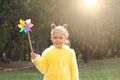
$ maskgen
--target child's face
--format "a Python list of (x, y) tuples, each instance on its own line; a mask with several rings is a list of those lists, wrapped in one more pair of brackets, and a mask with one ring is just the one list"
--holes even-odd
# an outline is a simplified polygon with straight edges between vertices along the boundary
[(51, 39), (54, 46), (55, 45), (56, 48), (62, 48), (63, 45), (67, 39), (65, 35), (63, 33), (59, 32), (55, 32), (51, 35)]

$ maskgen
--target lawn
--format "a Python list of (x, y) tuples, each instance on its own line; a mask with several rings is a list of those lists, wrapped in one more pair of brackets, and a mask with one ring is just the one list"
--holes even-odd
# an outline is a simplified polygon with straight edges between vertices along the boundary
[(86, 64), (82, 63), (81, 65), (80, 63), (80, 69), (79, 67), (80, 71), (80, 79), (83, 80), (120, 80), (120, 58), (115, 58), (117, 59), (109, 59), (99, 60), (91, 61), (90, 63)]
[[(120, 80), (120, 58), (116, 58), (114, 59), (108, 59), (98, 60), (90, 61), (90, 62), (86, 64), (81, 61), (78, 61), (79, 69), (80, 76), (80, 80)], [(16, 71), (2, 72), (0, 74), (0, 80), (43, 80), (43, 75), (39, 72), (35, 69), (37, 68), (32, 68), (30, 69), (20, 70)]]

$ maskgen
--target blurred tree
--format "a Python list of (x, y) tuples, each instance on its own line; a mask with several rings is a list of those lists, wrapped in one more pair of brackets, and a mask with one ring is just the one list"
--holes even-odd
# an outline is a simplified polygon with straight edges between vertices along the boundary
[[(7, 58), (15, 60), (12, 58), (18, 57), (17, 60), (19, 60), (21, 54), (22, 55), (24, 54), (23, 51), (23, 50), (25, 46), (23, 46), (25, 44), (22, 43), (24, 43), (25, 40), (22, 40), (26, 38), (24, 36), (19, 34), (19, 31), (17, 25), (20, 18), (24, 18), (27, 14), (23, 13), (25, 12), (25, 9), (24, 8), (27, 3), (26, 1), (28, 0), (21, 1), (17, 0), (12, 1), (6, 0), (5, 1), (3, 0), (1, 1), (0, 2), (1, 6), (0, 13), (1, 11), (0, 16), (1, 14), (0, 19), (1, 24), (0, 22), (1, 30), (2, 30), (0, 35), (4, 36), (3, 37), (0, 41), (0, 43), (3, 45), (0, 45), (0, 57), (2, 57), (2, 54), (5, 53)], [(17, 52), (17, 55), (15, 56), (15, 52)], [(23, 44), (23, 45), (21, 47), (20, 45), (22, 44)], [(22, 57), (21, 57), (22, 59), (24, 58)], [(13, 57), (14, 55), (15, 57)]]
[(70, 34), (71, 47), (74, 48), (77, 54), (83, 54), (85, 60), (106, 58), (107, 57), (119, 57), (120, 55), (120, 34), (119, 30), (120, 30), (119, 24), (120, 19), (119, 18), (120, 14), (117, 14), (120, 12), (119, 5), (120, 1), (118, 0), (101, 0), (97, 6), (97, 7), (87, 9), (81, 0), (63, 0), (65, 1), (59, 0), (31, 0), (33, 1), (27, 0), (22, 1), (16, 0), (11, 0), (13, 1), (7, 0), (1, 0), (0, 3), (0, 32), (1, 37), (0, 42), (0, 60), (1, 58), (3, 53), (6, 53), (6, 57), (7, 57), (13, 60), (24, 60), (29, 59), (29, 54), (30, 50), (29, 47), (29, 43), (27, 37), (24, 33), (20, 33), (18, 32), (19, 30), (17, 26), (18, 22), (20, 18), (25, 19), (31, 18), (34, 25), (33, 29), (32, 27), (33, 32), (31, 34), (31, 38), (35, 53), (40, 53), (50, 44), (50, 24), (54, 22), (57, 26), (59, 24), (61, 25), (65, 23), (67, 23), (69, 26), (68, 30)]

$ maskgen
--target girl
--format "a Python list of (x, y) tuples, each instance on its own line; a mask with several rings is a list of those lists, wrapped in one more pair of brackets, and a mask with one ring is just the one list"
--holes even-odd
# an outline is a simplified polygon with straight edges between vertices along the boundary
[(57, 26), (54, 24), (52, 24), (51, 27), (52, 27), (51, 32), (51, 40), (53, 44), (42, 53), (42, 56), (39, 55), (35, 53), (31, 52), (31, 59), (33, 63), (37, 68), (38, 70), (44, 74), (44, 80), (79, 80), (78, 69), (76, 59), (75, 53), (73, 49), (72, 49), (67, 45), (65, 45), (66, 42), (69, 36), (69, 34), (66, 28), (67, 26), (67, 24), (66, 24), (62, 26)]

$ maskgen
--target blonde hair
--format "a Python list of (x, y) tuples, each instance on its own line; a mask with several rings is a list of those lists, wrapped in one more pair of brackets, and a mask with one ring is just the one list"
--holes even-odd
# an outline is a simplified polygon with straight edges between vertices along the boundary
[(68, 25), (66, 24), (65, 23), (62, 27), (61, 25), (57, 26), (53, 23), (52, 25), (51, 23), (51, 29), (52, 27), (51, 31), (51, 35), (53, 35), (54, 32), (59, 32), (57, 31), (63, 32), (63, 33), (66, 37), (67, 39), (69, 36), (69, 34), (67, 30)]
[(67, 46), (71, 47), (71, 44), (69, 40), (66, 40), (65, 45), (69, 45)]

